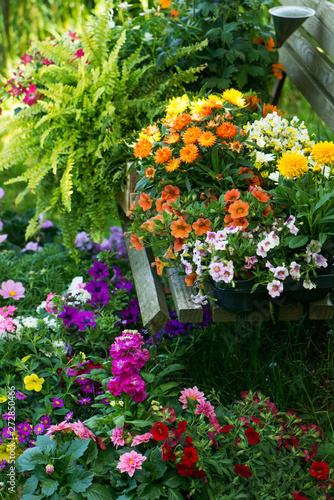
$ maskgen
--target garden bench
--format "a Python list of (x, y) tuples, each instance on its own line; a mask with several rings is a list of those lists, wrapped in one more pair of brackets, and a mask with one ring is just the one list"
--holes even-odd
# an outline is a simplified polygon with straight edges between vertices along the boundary
[[(284, 44), (279, 50), (279, 59), (286, 69), (283, 80), (278, 80), (273, 93), (273, 103), (277, 103), (285, 76), (289, 76), (330, 130), (334, 133), (334, 66), (331, 57), (334, 61), (334, 4), (321, 0), (280, 0), (281, 5), (295, 5), (311, 7), (316, 11), (316, 15), (308, 19)], [(150, 266), (154, 261), (151, 249), (145, 249), (139, 252), (131, 247), (128, 236), (126, 242), (144, 326), (153, 337), (170, 319), (162, 282), (155, 268)], [(268, 308), (268, 303), (258, 304), (257, 310), (249, 313), (238, 313), (221, 308), (213, 300), (209, 302), (213, 322), (234, 322), (240, 319), (251, 322), (272, 321), (299, 321), (306, 312), (311, 320), (332, 320), (334, 307), (328, 296), (321, 300), (307, 304), (283, 300), (277, 305)], [(187, 287), (182, 276), (178, 276), (177, 270), (168, 267), (167, 272), (168, 283), (179, 321), (186, 323), (200, 323), (203, 319), (203, 307), (191, 302), (192, 287)], [(124, 214), (128, 211), (133, 201), (138, 201), (139, 195), (135, 193), (136, 177), (135, 172), (131, 172), (128, 179), (128, 188), (117, 201)]]

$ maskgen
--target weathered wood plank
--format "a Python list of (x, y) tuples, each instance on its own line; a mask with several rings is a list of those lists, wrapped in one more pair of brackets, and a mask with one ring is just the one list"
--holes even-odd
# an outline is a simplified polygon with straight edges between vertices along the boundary
[[(116, 198), (117, 205), (121, 208), (125, 215), (129, 210), (133, 201), (138, 201), (140, 194), (135, 192), (135, 186), (139, 179), (139, 177), (135, 169), (132, 169), (128, 176), (127, 181), (127, 185), (124, 191), (119, 192)], [(131, 163), (127, 163), (127, 170), (129, 170), (131, 166)]]
[(210, 300), (209, 303), (210, 310), (213, 322), (235, 322), (237, 318), (237, 314), (236, 312), (227, 310), (222, 308), (217, 305), (215, 301)]
[(201, 305), (197, 305), (192, 302), (191, 297), (192, 294), (197, 294), (193, 287), (188, 287), (185, 282), (183, 277), (178, 275), (179, 270), (178, 268), (168, 267), (166, 271), (167, 276), (175, 307), (178, 316), (178, 320), (183, 323), (201, 323), (203, 320), (203, 309)]
[(303, 305), (300, 303), (287, 300), (282, 304), (278, 306), (278, 320), (281, 321), (297, 321), (301, 319), (303, 315)]
[(326, 124), (333, 133), (334, 131), (334, 104), (328, 93), (322, 89), (309, 71), (301, 62), (297, 55), (288, 49), (284, 46), (279, 50), (280, 60), (285, 67), (288, 75), (309, 102), (320, 117)]
[(161, 281), (156, 272), (155, 268), (151, 268), (151, 264), (154, 260), (151, 249), (143, 249), (141, 252), (136, 250), (131, 246), (128, 234), (125, 238), (127, 250), (135, 284), (138, 299), (144, 328), (148, 330), (151, 335), (155, 335), (161, 328), (163, 328), (170, 319), (167, 305), (163, 290)]
[(326, 297), (318, 301), (312, 302), (309, 305), (309, 319), (314, 320), (327, 320), (333, 318), (334, 306), (328, 295)]

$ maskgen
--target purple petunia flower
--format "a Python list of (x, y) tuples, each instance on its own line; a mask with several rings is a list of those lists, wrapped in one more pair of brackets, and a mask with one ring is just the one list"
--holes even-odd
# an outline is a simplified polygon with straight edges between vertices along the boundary
[(64, 309), (57, 317), (62, 319), (65, 326), (69, 327), (71, 325), (69, 324), (73, 322), (73, 316), (77, 313), (77, 309), (73, 307), (67, 306), (65, 304)]
[(94, 321), (95, 317), (93, 312), (91, 311), (78, 311), (77, 313), (73, 315), (72, 320), (74, 324), (78, 325), (79, 329), (79, 331), (83, 331), (87, 326), (91, 326), (96, 327), (96, 321)]
[(97, 294), (102, 292), (104, 291), (108, 291), (108, 284), (107, 282), (102, 280), (98, 281), (90, 280), (85, 289), (90, 293), (93, 295), (93, 294)]
[(63, 400), (59, 398), (60, 399), (56, 398), (53, 398), (51, 402), (51, 404), (53, 407), (54, 408), (60, 408), (64, 406), (64, 402)]
[(108, 272), (108, 266), (98, 261), (95, 261), (93, 266), (94, 267), (87, 271), (87, 272), (90, 276), (94, 277), (96, 280), (100, 278), (108, 278), (109, 273)]
[(91, 303), (94, 304), (100, 304), (104, 307), (107, 305), (110, 300), (109, 290), (102, 290), (102, 292), (92, 294)]

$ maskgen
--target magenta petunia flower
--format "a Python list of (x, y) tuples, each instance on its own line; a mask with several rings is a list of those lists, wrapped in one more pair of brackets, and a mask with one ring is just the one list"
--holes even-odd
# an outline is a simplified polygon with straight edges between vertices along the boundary
[(122, 473), (127, 472), (131, 478), (133, 476), (136, 469), (142, 469), (142, 465), (143, 461), (145, 461), (147, 457), (143, 456), (142, 454), (138, 453), (133, 450), (134, 451), (132, 451), (128, 453), (124, 453), (120, 458), (117, 468), (119, 468)]
[(23, 286), (21, 282), (14, 282), (13, 280), (9, 280), (6, 282), (2, 282), (2, 285), (0, 290), (0, 294), (4, 299), (9, 298), (13, 298), (14, 300), (18, 300), (21, 298), (25, 297), (24, 292), (25, 292), (25, 288)]

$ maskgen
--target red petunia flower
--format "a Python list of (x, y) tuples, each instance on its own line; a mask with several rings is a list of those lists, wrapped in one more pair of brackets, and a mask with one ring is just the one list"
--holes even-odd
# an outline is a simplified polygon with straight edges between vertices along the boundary
[(237, 464), (234, 469), (234, 471), (235, 473), (240, 475), (245, 478), (248, 478), (252, 476), (252, 472), (250, 470), (248, 466), (244, 466), (240, 464)]
[(198, 459), (198, 455), (196, 449), (191, 446), (187, 446), (183, 451), (182, 464), (188, 467), (192, 467), (192, 465), (196, 463)]
[(162, 448), (162, 457), (163, 461), (172, 460), (174, 463), (176, 459), (176, 455), (172, 447), (168, 444), (167, 440), (166, 440), (163, 445)]
[(294, 435), (290, 435), (289, 438), (283, 439), (283, 442), (286, 449), (288, 449), (291, 447), (295, 449), (297, 449), (298, 444), (299, 442), (299, 438), (298, 438)]
[(179, 437), (184, 433), (186, 432), (187, 423), (186, 420), (182, 420), (182, 421), (178, 423), (176, 431), (176, 435)]
[(190, 436), (186, 436), (184, 440), (184, 443), (186, 443), (186, 446), (191, 446), (193, 441), (192, 437)]
[(182, 476), (189, 477), (194, 474), (194, 469), (183, 464), (177, 464), (176, 466), (178, 474)]
[(315, 477), (317, 479), (325, 479), (327, 478), (329, 474), (329, 470), (328, 465), (326, 462), (322, 461), (323, 462), (317, 462), (317, 461), (312, 464), (310, 471), (311, 476)]
[(223, 426), (220, 430), (220, 433), (227, 433), (235, 426), (231, 425), (227, 425)]
[(260, 441), (260, 437), (259, 433), (255, 431), (252, 427), (250, 427), (245, 431), (245, 435), (250, 445), (254, 445), (259, 443)]
[(305, 495), (303, 492), (299, 491), (294, 491), (296, 492), (292, 493), (292, 498), (293, 496), (294, 500), (309, 500)]
[(164, 440), (166, 440), (168, 436), (169, 431), (167, 425), (164, 424), (160, 422), (156, 422), (152, 428), (151, 427), (150, 432), (153, 436), (153, 439), (157, 441)]

